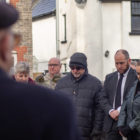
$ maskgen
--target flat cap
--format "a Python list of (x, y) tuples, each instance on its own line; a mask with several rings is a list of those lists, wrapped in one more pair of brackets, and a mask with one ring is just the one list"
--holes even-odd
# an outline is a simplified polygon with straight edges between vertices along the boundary
[(0, 29), (4, 29), (9, 27), (15, 23), (18, 19), (19, 15), (18, 11), (16, 10), (17, 9), (12, 6), (12, 5), (5, 3), (7, 2), (0, 2)]

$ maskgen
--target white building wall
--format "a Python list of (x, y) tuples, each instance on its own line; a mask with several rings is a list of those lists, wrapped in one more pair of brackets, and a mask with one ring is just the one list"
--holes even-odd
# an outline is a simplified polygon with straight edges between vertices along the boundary
[[(59, 41), (60, 49), (60, 58), (64, 60), (68, 65), (68, 59), (74, 52), (78, 51), (83, 52), (87, 55), (88, 59), (88, 64), (89, 72), (94, 75), (98, 77), (99, 79), (104, 80), (106, 74), (110, 73), (116, 70), (114, 60), (114, 56), (115, 52), (119, 49), (127, 49), (132, 59), (140, 59), (140, 46), (139, 48), (140, 40), (140, 36), (130, 35), (129, 34), (131, 31), (131, 6), (130, 1), (126, 1), (110, 3), (108, 2), (105, 3), (101, 2), (100, 4), (99, 0), (87, 0), (86, 5), (81, 6), (76, 4), (74, 0), (61, 0), (59, 3), (59, 14), (60, 34), (59, 34), (60, 42), (63, 34), (61, 30), (63, 27), (61, 22), (62, 22), (61, 18), (64, 13), (67, 15), (67, 43), (62, 45)], [(107, 50), (109, 51), (109, 56), (107, 57), (104, 55)]]
[[(114, 55), (116, 51), (117, 50), (122, 48), (122, 38), (121, 31), (122, 33), (121, 24), (121, 4), (119, 3), (102, 3), (102, 33), (103, 41), (102, 39), (103, 55), (103, 74), (105, 78), (105, 75), (114, 71), (115, 71), (114, 59)], [(109, 56), (107, 57), (104, 56), (106, 50), (110, 51), (109, 52)]]
[(103, 52), (104, 54), (107, 49), (110, 52), (109, 57), (103, 57), (103, 78), (105, 78), (105, 75), (115, 70), (114, 57), (115, 52), (119, 49), (126, 49), (129, 53), (131, 58), (134, 59), (140, 59), (140, 46), (139, 48), (140, 40), (140, 35), (129, 35), (129, 34), (131, 31), (131, 6), (130, 1), (124, 1), (120, 3), (102, 3), (102, 27), (103, 35), (102, 33), (103, 39)]
[[(59, 41), (60, 57), (62, 60), (63, 58), (65, 62), (73, 53), (73, 52), (77, 51), (76, 43), (77, 41), (77, 28), (76, 17), (77, 19), (76, 14), (76, 6), (74, 0), (59, 0), (59, 12), (58, 10), (59, 14)], [(66, 30), (67, 36), (67, 43), (63, 44), (60, 42), (63, 41), (64, 37), (64, 24), (63, 15), (66, 14), (66, 22), (67, 26)]]
[(84, 5), (80, 5), (76, 4), (74, 0), (61, 0), (59, 3), (59, 13), (60, 35), (60, 42), (63, 35), (61, 32), (62, 27), (60, 26), (63, 24), (61, 18), (64, 12), (67, 16), (67, 43), (65, 44), (60, 43), (60, 55), (61, 59), (65, 59), (68, 64), (68, 61), (67, 61), (72, 54), (76, 52), (82, 52), (86, 54), (88, 58), (88, 65), (89, 73), (90, 73), (96, 76), (101, 79), (102, 79), (102, 50), (101, 43), (102, 45), (101, 26), (101, 10), (100, 6), (101, 6), (99, 1), (88, 0), (86, 4)]
[(46, 62), (47, 65), (48, 60), (52, 57), (56, 57), (56, 18), (54, 17), (47, 17), (49, 18), (40, 19), (33, 21), (32, 27), (33, 41), (33, 56), (38, 59), (38, 63), (42, 63), (38, 65), (38, 72), (42, 72), (43, 69), (46, 70), (46, 66), (45, 64), (43, 68), (42, 62)]
[(130, 52), (130, 57), (133, 59), (140, 59), (140, 35), (129, 35), (129, 34), (131, 31), (131, 7), (130, 2), (123, 2), (122, 5), (123, 9), (122, 18), (123, 16), (122, 20), (122, 24), (123, 28), (122, 27), (123, 31), (122, 29), (123, 35), (123, 48), (128, 50), (129, 54)]
[(50, 18), (41, 19), (34, 21), (33, 22), (33, 31), (32, 29), (33, 33), (33, 55), (39, 60), (45, 60), (45, 61), (50, 59), (51, 57), (55, 57), (56, 55), (56, 21), (55, 17), (48, 17)]

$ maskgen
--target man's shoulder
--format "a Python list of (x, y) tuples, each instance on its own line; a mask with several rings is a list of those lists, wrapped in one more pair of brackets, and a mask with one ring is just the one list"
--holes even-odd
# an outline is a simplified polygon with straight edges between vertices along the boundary
[(130, 71), (129, 69), (128, 75), (133, 75), (137, 77), (136, 72), (136, 70), (135, 70), (131, 68), (130, 67)]
[(118, 72), (116, 71), (111, 73), (110, 73), (106, 75), (106, 79), (111, 78), (117, 75)]
[(64, 81), (65, 82), (69, 79), (71, 78), (71, 74), (69, 73), (67, 74), (62, 76), (60, 80), (59, 81), (59, 82), (63, 82)]
[(101, 82), (97, 77), (90, 74), (87, 74), (88, 80), (92, 82), (95, 82), (100, 83)]

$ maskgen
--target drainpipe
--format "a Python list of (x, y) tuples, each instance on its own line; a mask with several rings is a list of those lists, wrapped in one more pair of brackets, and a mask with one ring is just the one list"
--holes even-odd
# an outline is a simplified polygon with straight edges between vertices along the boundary
[(60, 57), (59, 43), (59, 0), (56, 0), (56, 56), (59, 57)]

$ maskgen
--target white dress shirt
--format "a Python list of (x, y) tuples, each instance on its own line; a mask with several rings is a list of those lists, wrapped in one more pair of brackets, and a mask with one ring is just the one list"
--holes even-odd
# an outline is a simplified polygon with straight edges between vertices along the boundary
[[(121, 88), (121, 104), (122, 106), (123, 100), (124, 90), (127, 77), (128, 73), (130, 69), (130, 66), (129, 68), (123, 75), (122, 83)], [(109, 115), (111, 111), (112, 112), (114, 109), (115, 111), (115, 102), (116, 94), (115, 94), (113, 103), (113, 107), (110, 111), (109, 109)], [(120, 113), (121, 108), (121, 106), (117, 108), (117, 109)], [(119, 82), (120, 75), (119, 71), (118, 74), (118, 80)], [(117, 84), (118, 84), (118, 83), (117, 82)]]

